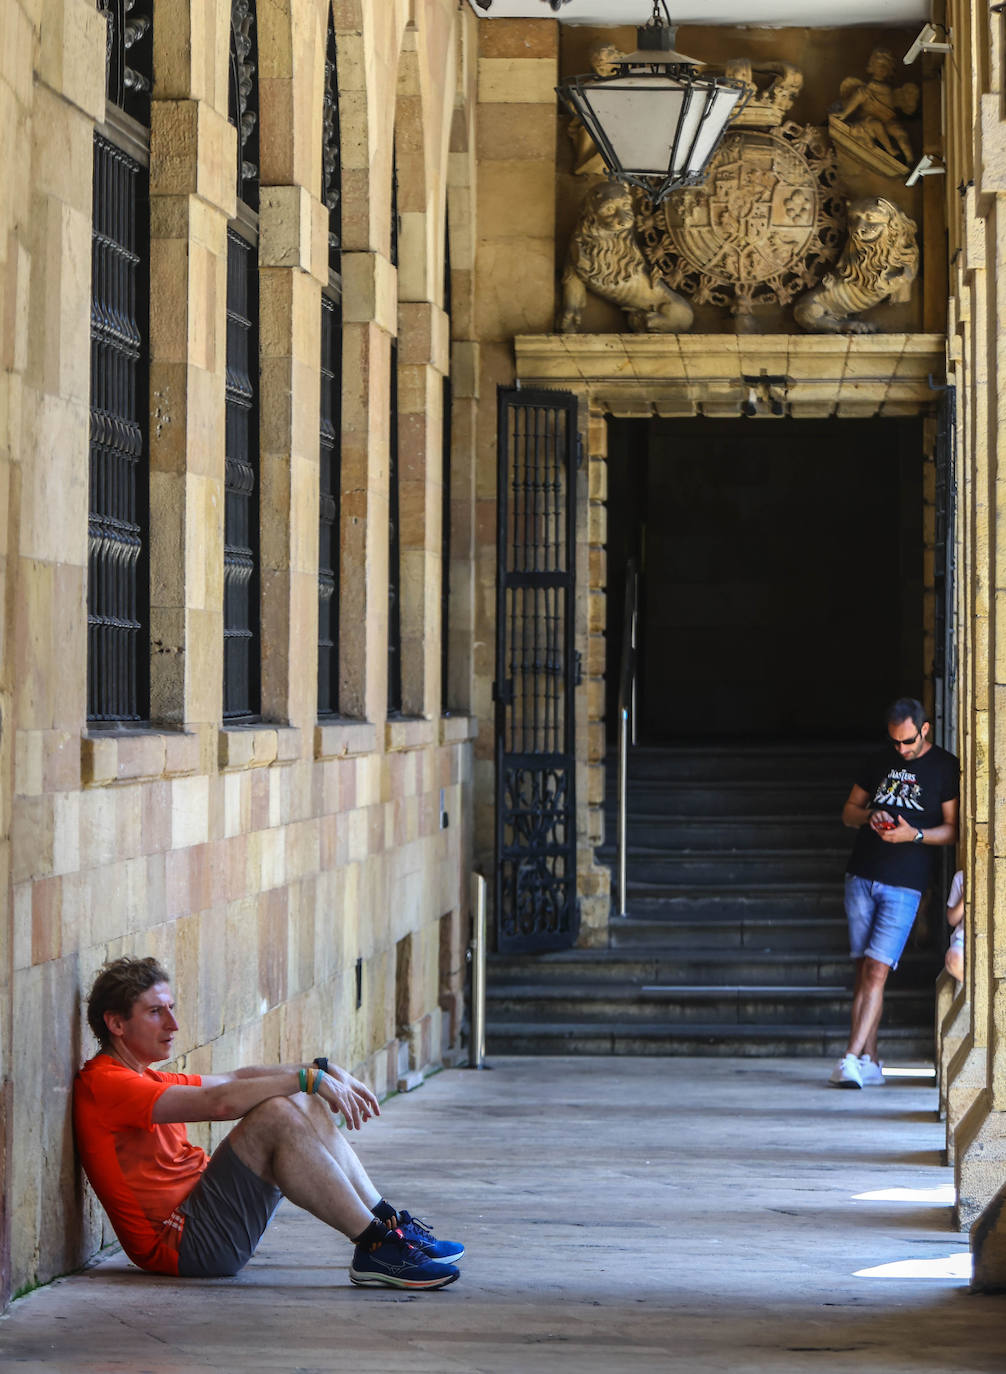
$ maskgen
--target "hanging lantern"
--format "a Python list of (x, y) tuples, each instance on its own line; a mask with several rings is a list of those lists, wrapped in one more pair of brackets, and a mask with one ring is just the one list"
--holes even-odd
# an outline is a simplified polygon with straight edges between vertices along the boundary
[[(733, 115), (745, 104), (751, 90), (741, 81), (702, 73), (703, 64), (674, 50), (677, 28), (671, 25), (665, 0), (654, 0), (651, 21), (637, 30), (639, 50), (631, 54), (611, 56), (602, 75), (575, 76), (557, 87), (558, 96), (591, 136), (612, 176), (643, 188), (656, 204), (675, 189), (700, 183)], [(661, 5), (667, 22), (660, 18)]]

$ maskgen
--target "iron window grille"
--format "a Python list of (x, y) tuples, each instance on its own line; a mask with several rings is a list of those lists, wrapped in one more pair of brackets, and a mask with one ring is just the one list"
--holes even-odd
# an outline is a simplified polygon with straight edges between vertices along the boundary
[(341, 512), (341, 402), (342, 378), (341, 239), (341, 164), (336, 42), (331, 8), (329, 12), (323, 117), (322, 192), (329, 217), (329, 283), (321, 298), (321, 362), (319, 468), (318, 677), (318, 716), (337, 714), (339, 707), (339, 575)]
[(87, 716), (90, 723), (123, 723), (143, 721), (149, 716), (149, 507), (148, 400), (149, 322), (149, 108), (152, 38), (149, 4), (136, 13), (135, 0), (99, 0), (97, 7), (108, 25), (106, 49), (106, 121), (93, 140), (87, 627)]
[(224, 583), (223, 626), (223, 717), (230, 721), (255, 719), (260, 709), (260, 669), (259, 382), (259, 350), (257, 224), (254, 212), (258, 207), (257, 124), (257, 53), (255, 39), (255, 12), (252, 0), (231, 0), (231, 27), (229, 117), (237, 129), (236, 187), (239, 201), (237, 226), (228, 227), (226, 319)]
[[(388, 623), (387, 708), (389, 715), (401, 713), (403, 705), (402, 682), (401, 594), (399, 478), (399, 400), (397, 339), (392, 339), (390, 354), (389, 401), (389, 483), (388, 506)], [(390, 257), (392, 265), (397, 269), (399, 258), (399, 227), (397, 155), (393, 152), (391, 199)]]
[[(449, 617), (450, 605), (452, 420), (451, 354), (449, 350), (447, 372), (442, 381), (442, 517), (441, 544), (441, 712), (447, 715), (450, 705), (449, 682), (450, 652)], [(445, 216), (444, 235), (444, 271), (443, 298), (448, 327), (448, 350), (452, 344), (452, 309), (449, 223)]]

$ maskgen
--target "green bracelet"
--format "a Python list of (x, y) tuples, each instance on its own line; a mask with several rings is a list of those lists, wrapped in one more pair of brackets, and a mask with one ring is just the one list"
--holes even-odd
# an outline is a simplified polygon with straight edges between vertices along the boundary
[(307, 1073), (305, 1068), (301, 1068), (299, 1071), (299, 1084), (301, 1092), (306, 1092), (307, 1088)]

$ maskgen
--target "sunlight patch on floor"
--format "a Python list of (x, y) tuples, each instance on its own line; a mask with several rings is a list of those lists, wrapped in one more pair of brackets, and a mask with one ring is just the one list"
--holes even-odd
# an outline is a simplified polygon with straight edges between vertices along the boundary
[(894, 1187), (853, 1195), (853, 1200), (885, 1201), (906, 1202), (910, 1203), (953, 1206), (956, 1201), (956, 1190), (952, 1183), (926, 1188), (916, 1188)]
[(855, 1277), (889, 1279), (919, 1278), (924, 1279), (948, 1279), (970, 1281), (972, 1274), (972, 1257), (970, 1251), (963, 1251), (930, 1259), (916, 1258), (891, 1262), (853, 1272)]

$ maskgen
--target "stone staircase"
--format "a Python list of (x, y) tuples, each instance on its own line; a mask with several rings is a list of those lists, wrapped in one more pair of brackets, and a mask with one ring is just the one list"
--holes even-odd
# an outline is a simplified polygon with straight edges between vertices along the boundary
[[(491, 1053), (790, 1056), (838, 1056), (846, 1045), (852, 974), (842, 902), (842, 879), (851, 841), (838, 816), (865, 747), (808, 742), (782, 745), (638, 748), (631, 753), (627, 916), (611, 916), (607, 947), (529, 955), (490, 955), (487, 1004), (487, 1052)], [(936, 955), (910, 945), (888, 988), (881, 1045), (885, 1058), (931, 1056)], [(597, 856), (615, 871), (615, 758), (609, 758), (605, 841)]]

